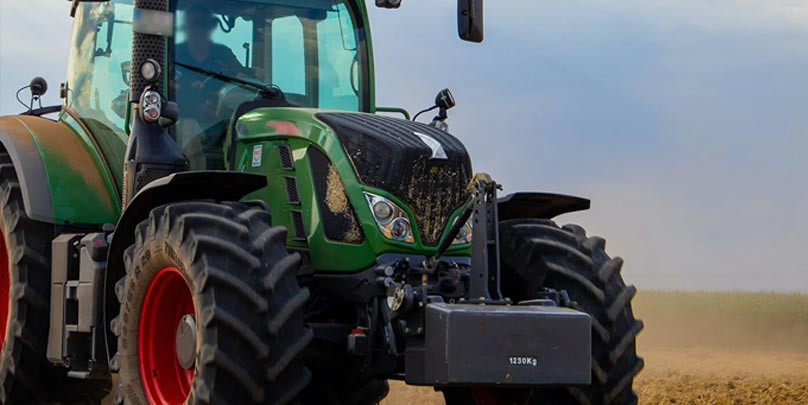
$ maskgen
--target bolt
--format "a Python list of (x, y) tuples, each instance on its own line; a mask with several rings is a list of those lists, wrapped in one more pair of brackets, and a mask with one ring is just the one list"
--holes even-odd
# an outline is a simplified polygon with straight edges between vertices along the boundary
[(124, 399), (123, 386), (119, 384), (118, 390), (115, 395), (114, 400), (115, 404), (117, 405), (121, 405), (124, 403)]
[(119, 354), (115, 354), (111, 360), (110, 361), (110, 368), (113, 372), (117, 372), (120, 368), (120, 358)]

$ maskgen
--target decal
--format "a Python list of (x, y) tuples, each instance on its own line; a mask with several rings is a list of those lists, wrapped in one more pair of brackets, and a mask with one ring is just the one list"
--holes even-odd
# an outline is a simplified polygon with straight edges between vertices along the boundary
[(262, 162), (262, 153), (263, 147), (259, 144), (260, 145), (256, 145), (253, 147), (252, 160), (252, 167), (260, 167)]
[(508, 360), (510, 365), (524, 366), (537, 367), (538, 362), (536, 358), (532, 356), (509, 356)]
[(429, 147), (432, 151), (431, 159), (440, 159), (444, 160), (448, 159), (448, 158), (442, 145), (437, 140), (430, 136), (422, 133), (417, 132), (413, 132), (413, 134), (419, 137), (423, 143)]

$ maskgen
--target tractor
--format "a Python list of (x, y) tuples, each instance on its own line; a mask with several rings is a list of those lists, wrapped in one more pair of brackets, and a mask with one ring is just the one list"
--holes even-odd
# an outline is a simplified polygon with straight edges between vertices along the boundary
[[(63, 105), (41, 107), (48, 82), (37, 77), (25, 88), (32, 97), (24, 113), (0, 118), (0, 402), (10, 404), (55, 403), (176, 404), (375, 404), (388, 395), (388, 379), (436, 389), (449, 404), (630, 404), (638, 401), (631, 384), (644, 363), (636, 354), (635, 339), (644, 325), (632, 315), (631, 301), (637, 290), (621, 279), (622, 259), (606, 255), (604, 240), (575, 225), (557, 226), (555, 216), (590, 208), (588, 199), (550, 193), (520, 192), (499, 197), (500, 184), (484, 173), (474, 173), (467, 149), (448, 131), (447, 116), (456, 101), (448, 89), (437, 94), (432, 122), (420, 122), (403, 109), (376, 106), (373, 57), (366, 0), (72, 0), (71, 15), (74, 20), (66, 79), (59, 89)], [(476, 43), (483, 40), (483, 0), (458, 0), (459, 38)], [(401, 0), (376, 0), (376, 7), (398, 9)]]

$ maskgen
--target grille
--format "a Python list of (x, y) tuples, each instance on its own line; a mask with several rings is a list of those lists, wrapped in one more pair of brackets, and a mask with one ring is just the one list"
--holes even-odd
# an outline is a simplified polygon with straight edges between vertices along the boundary
[(136, 0), (136, 7), (138, 8), (154, 10), (160, 10), (164, 11), (168, 9), (167, 4), (167, 0)]
[(284, 178), (286, 189), (288, 202), (292, 204), (300, 204), (300, 199), (298, 187), (296, 178), (288, 176), (285, 176)]
[[(154, 59), (161, 67), (165, 67), (165, 54), (167, 46), (167, 41), (165, 37), (134, 32), (134, 36), (131, 69), (131, 93), (130, 97), (131, 101), (138, 101), (141, 95), (149, 83), (144, 79), (140, 73), (140, 68), (147, 59)], [(168, 9), (168, 0), (136, 0), (134, 6), (139, 9), (164, 11)], [(162, 84), (162, 79), (157, 81), (157, 85)]]
[(135, 184), (135, 192), (139, 191), (149, 183), (160, 178), (167, 176), (177, 171), (177, 168), (173, 166), (159, 165), (141, 164), (138, 168)]
[[(452, 212), (461, 206), (469, 197), (467, 187), (471, 179), (472, 170), (468, 154), (462, 143), (450, 134), (427, 125), (389, 117), (352, 113), (319, 113), (317, 117), (334, 129), (360, 180), (363, 184), (390, 192), (412, 208), (422, 242), (428, 246), (436, 246)], [(446, 159), (433, 158), (433, 150), (415, 132), (431, 137), (441, 145), (446, 155)]]
[(307, 241), (306, 234), (303, 218), (303, 215), (301, 211), (290, 211), (292, 221), (293, 229), (293, 239), (300, 241)]
[(294, 161), (292, 155), (291, 149), (289, 145), (278, 145), (277, 149), (279, 154), (280, 166), (282, 169), (289, 170), (294, 170)]

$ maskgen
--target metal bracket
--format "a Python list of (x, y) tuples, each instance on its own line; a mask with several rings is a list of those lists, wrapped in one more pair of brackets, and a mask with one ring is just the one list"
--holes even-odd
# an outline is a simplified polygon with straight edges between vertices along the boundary
[(80, 379), (104, 378), (107, 374), (106, 353), (104, 349), (101, 324), (102, 286), (101, 280), (106, 270), (107, 238), (106, 233), (94, 233), (90, 234), (62, 234), (51, 243), (54, 256), (52, 267), (51, 314), (47, 353), (47, 358), (52, 364), (67, 367), (67, 376)]
[(477, 301), (495, 303), (504, 301), (500, 288), (500, 268), (499, 245), (498, 216), (497, 191), (500, 186), (487, 175), (476, 175), (474, 181), (477, 189), (472, 202), (473, 208), (472, 256), (469, 301), (473, 302)]

